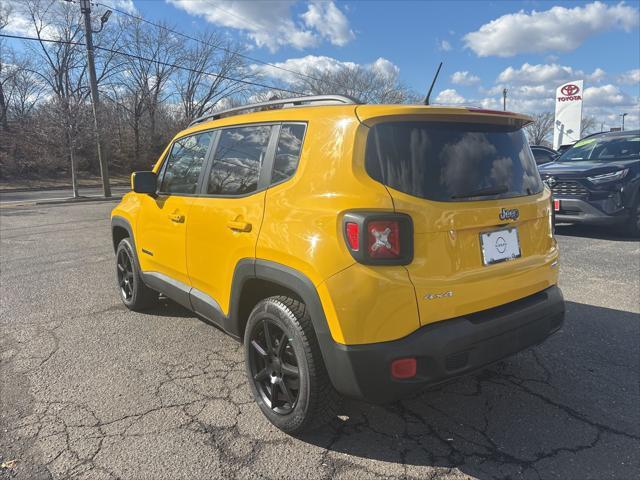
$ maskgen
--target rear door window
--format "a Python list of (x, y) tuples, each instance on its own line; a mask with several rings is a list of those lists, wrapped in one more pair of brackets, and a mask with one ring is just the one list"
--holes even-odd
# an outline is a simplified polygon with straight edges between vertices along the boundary
[(220, 133), (220, 137), (214, 157), (207, 185), (207, 193), (215, 195), (247, 195), (257, 190), (258, 182), (267, 151), (272, 125), (257, 125), (252, 126), (222, 129)]
[(281, 127), (272, 171), (271, 184), (279, 183), (293, 176), (297, 168), (299, 162), (305, 131), (306, 125), (302, 124), (283, 124)]
[(175, 141), (168, 156), (163, 169), (162, 181), (160, 187), (160, 193), (173, 194), (195, 194), (201, 170), (211, 142), (212, 132), (204, 132), (204, 133), (187, 136)]
[(504, 198), (531, 195), (541, 192), (543, 187), (536, 165), (522, 129), (492, 125), (419, 121), (415, 122), (392, 122), (375, 125), (368, 134), (365, 158), (366, 169), (371, 177), (390, 187), (413, 196), (436, 201), (461, 201)]

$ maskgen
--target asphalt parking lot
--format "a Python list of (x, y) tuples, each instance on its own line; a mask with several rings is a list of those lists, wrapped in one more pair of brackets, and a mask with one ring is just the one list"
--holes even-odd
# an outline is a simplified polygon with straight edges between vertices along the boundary
[(144, 314), (129, 313), (120, 302), (114, 278), (114, 259), (107, 217), (113, 202), (7, 208), (0, 209), (0, 329), (0, 452), (0, 477), (27, 479), (52, 478), (130, 478), (135, 479), (264, 478), (317, 479), (414, 478), (633, 479), (640, 472), (640, 397), (638, 387), (640, 356), (640, 243), (582, 227), (559, 227), (558, 236), (562, 251), (561, 282), (569, 310), (564, 329), (544, 344), (477, 374), (384, 408), (349, 401), (336, 424), (300, 438), (289, 437), (268, 424), (251, 398), (245, 380), (241, 346), (191, 313), (171, 303)]

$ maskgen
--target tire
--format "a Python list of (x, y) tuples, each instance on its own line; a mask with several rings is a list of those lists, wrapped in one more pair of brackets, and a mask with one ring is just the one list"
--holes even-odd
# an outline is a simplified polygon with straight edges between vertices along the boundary
[(632, 238), (636, 238), (640, 237), (640, 197), (636, 200), (635, 204), (631, 211), (628, 222), (625, 229), (625, 233)]
[(142, 311), (155, 305), (158, 301), (158, 293), (146, 286), (143, 281), (139, 270), (136, 265), (134, 251), (129, 238), (124, 238), (120, 242), (116, 251), (116, 278), (121, 298), (126, 307), (134, 311)]
[(284, 296), (265, 298), (258, 303), (250, 314), (246, 327), (244, 339), (246, 369), (251, 390), (257, 404), (270, 422), (284, 432), (294, 434), (320, 427), (336, 417), (342, 399), (332, 386), (325, 367), (309, 314), (304, 304), (297, 300)]

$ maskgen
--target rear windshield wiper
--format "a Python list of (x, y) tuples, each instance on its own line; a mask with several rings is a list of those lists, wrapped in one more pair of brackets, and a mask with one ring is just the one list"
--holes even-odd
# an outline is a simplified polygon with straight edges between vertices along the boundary
[(508, 186), (504, 185), (492, 187), (477, 190), (470, 192), (465, 193), (455, 194), (451, 196), (452, 199), (465, 198), (476, 197), (497, 195), (505, 193), (509, 191)]

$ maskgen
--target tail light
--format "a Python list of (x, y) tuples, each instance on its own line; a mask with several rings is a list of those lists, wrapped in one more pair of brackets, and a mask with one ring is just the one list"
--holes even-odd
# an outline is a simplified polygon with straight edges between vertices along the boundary
[(345, 215), (343, 222), (345, 241), (350, 252), (357, 261), (364, 264), (381, 265), (405, 265), (411, 262), (413, 258), (413, 229), (411, 217), (405, 214), (381, 214), (377, 212), (350, 212)]

